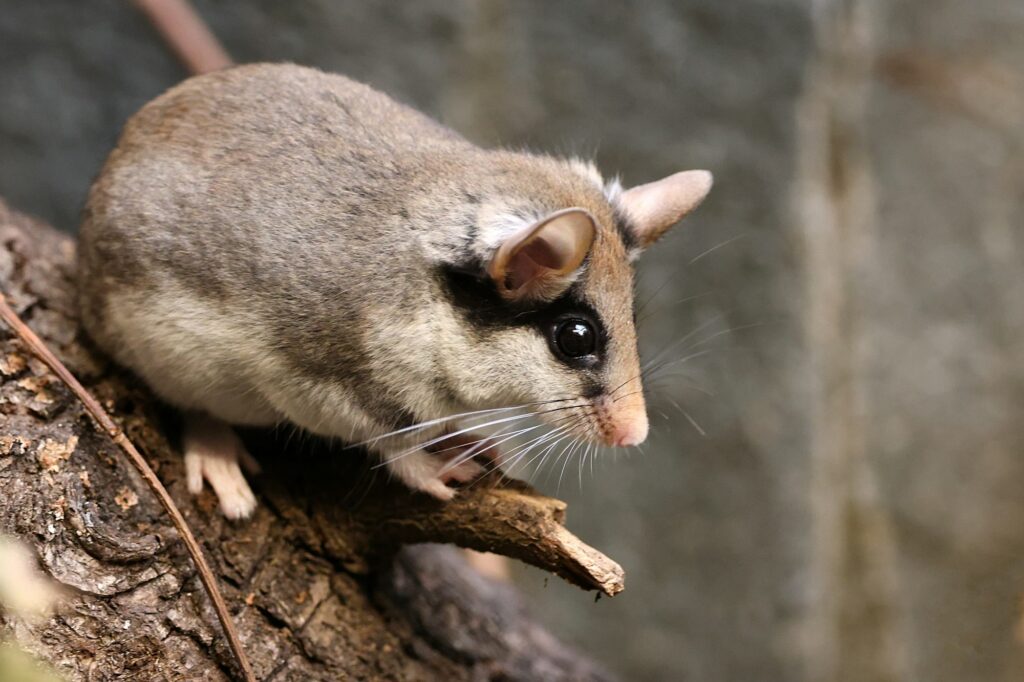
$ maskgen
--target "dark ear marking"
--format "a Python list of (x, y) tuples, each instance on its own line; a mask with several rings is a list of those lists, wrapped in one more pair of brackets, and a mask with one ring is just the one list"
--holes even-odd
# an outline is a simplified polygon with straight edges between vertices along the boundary
[(641, 249), (650, 246), (674, 225), (699, 205), (710, 191), (713, 181), (711, 173), (703, 170), (691, 170), (677, 173), (662, 179), (628, 189), (619, 196), (617, 202), (631, 220), (632, 231)]
[(642, 247), (636, 235), (636, 229), (629, 217), (620, 206), (616, 205), (613, 208), (613, 222), (615, 229), (628, 253)]

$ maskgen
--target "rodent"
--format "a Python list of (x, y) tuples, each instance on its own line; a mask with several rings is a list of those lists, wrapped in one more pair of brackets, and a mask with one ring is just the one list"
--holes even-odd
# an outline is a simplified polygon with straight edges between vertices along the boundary
[(639, 445), (648, 431), (633, 313), (633, 260), (704, 199), (711, 186), (710, 172), (688, 170), (630, 190), (603, 179), (591, 163), (536, 154), (480, 148), (422, 114), (346, 77), (290, 64), (254, 64), (189, 78), (147, 104), (130, 119), (88, 194), (80, 234), (80, 304), (84, 328), (101, 348), (143, 378), (158, 395), (186, 413), (184, 451), (190, 491), (210, 481), (227, 517), (249, 516), (257, 502), (237, 464), (247, 457), (231, 426), (290, 423), (319, 435), (365, 443), (407, 486), (447, 500), (456, 492), (449, 486), (480, 474), (480, 464), (464, 456), (454, 467), (435, 445), (445, 433), (463, 434), (449, 417), (464, 413), (503, 416), (502, 408), (520, 406), (575, 437), (617, 446)]

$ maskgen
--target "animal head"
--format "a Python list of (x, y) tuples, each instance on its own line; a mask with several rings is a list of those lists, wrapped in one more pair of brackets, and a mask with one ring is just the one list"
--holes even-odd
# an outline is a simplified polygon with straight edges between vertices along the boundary
[(713, 183), (707, 171), (685, 171), (651, 183), (623, 190), (617, 182), (605, 183), (591, 166), (574, 161), (548, 166), (535, 162), (510, 169), (474, 215), (470, 258), (455, 259), (441, 268), (441, 285), (465, 333), (460, 342), (447, 344), (440, 357), (463, 402), (477, 407), (523, 405), (561, 434), (616, 447), (642, 444), (649, 432), (635, 330), (633, 261), (703, 200)]

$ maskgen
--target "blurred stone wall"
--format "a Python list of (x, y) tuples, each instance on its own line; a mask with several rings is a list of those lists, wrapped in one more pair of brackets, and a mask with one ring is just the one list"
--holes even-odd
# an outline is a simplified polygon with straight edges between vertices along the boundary
[[(536, 484), (569, 499), (572, 528), (626, 565), (629, 589), (618, 598), (599, 602), (533, 571), (516, 575), (551, 625), (631, 680), (1019, 680), (1024, 672), (1019, 626), (1024, 570), (1024, 7), (1018, 0), (667, 0), (632, 3), (506, 1), (383, 3), (313, 0), (297, 2), (203, 0), (195, 4), (238, 61), (290, 60), (352, 75), (419, 107), (479, 142), (594, 155), (604, 170), (635, 184), (689, 166), (710, 168), (718, 179), (712, 197), (690, 221), (641, 260), (641, 336), (648, 356), (675, 342), (674, 357), (693, 356), (651, 383), (654, 434), (642, 454), (602, 458), (592, 471), (557, 465), (535, 476)], [(0, 195), (70, 231), (89, 182), (127, 115), (184, 75), (146, 23), (123, 0), (0, 1)]]

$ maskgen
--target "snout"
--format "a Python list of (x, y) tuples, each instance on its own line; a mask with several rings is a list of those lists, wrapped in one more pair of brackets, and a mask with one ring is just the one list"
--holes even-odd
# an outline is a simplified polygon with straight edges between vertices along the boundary
[(605, 444), (620, 447), (638, 446), (646, 440), (649, 430), (649, 424), (642, 394), (637, 394), (624, 400), (617, 401), (606, 398), (599, 399), (596, 404), (600, 429), (600, 438)]
[(645, 441), (649, 430), (649, 424), (646, 414), (642, 414), (637, 417), (635, 417), (614, 426), (610, 436), (608, 444), (615, 446), (622, 447), (637, 446)]

